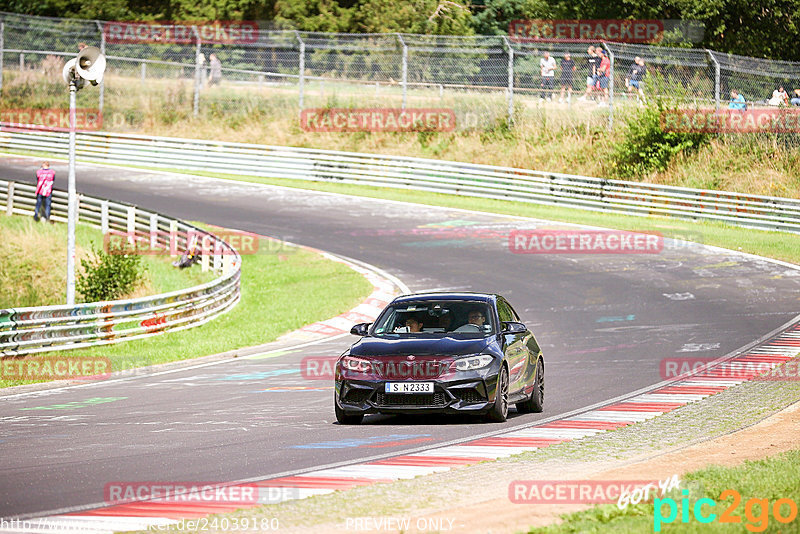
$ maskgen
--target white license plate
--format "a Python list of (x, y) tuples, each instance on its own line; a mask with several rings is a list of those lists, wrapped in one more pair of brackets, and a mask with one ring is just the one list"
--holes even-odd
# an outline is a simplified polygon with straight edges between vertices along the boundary
[(385, 385), (385, 393), (434, 393), (434, 382), (387, 382)]

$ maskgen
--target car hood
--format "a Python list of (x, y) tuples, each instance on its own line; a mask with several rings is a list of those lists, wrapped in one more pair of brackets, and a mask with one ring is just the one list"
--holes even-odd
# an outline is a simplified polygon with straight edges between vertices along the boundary
[(452, 337), (418, 338), (401, 338), (400, 339), (365, 337), (350, 348), (350, 354), (356, 356), (427, 355), (444, 355), (457, 356), (481, 353), (490, 343), (492, 338), (456, 338)]

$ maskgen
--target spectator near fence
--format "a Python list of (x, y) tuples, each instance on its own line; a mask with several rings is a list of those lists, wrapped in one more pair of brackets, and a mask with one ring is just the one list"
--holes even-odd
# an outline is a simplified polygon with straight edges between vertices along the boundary
[(50, 167), (49, 162), (45, 161), (42, 164), (40, 169), (36, 171), (37, 185), (35, 192), (36, 196), (36, 202), (34, 214), (34, 220), (38, 222), (40, 210), (44, 206), (44, 217), (47, 222), (54, 222), (50, 219), (51, 207), (51, 200), (53, 187), (55, 176), (55, 172)]
[(796, 106), (800, 106), (800, 89), (795, 89), (793, 92), (793, 96), (790, 101), (791, 104)]
[(637, 56), (634, 61), (625, 80), (626, 87), (630, 93), (636, 91), (637, 97), (644, 101), (645, 101), (644, 93), (642, 88), (643, 80), (647, 73), (646, 67), (642, 58)]
[(743, 111), (747, 109), (747, 105), (744, 97), (735, 90), (731, 90), (730, 94), (731, 96), (731, 100), (728, 106), (728, 108), (732, 110)]
[(587, 68), (586, 89), (585, 94), (578, 100), (586, 100), (594, 89), (597, 81), (597, 68), (599, 64), (599, 59), (596, 53), (594, 46), (590, 46), (587, 50), (588, 57), (587, 60)]
[(575, 63), (569, 52), (565, 53), (561, 63), (561, 76), (560, 80), (561, 88), (559, 102), (563, 102), (565, 90), (567, 91), (567, 103), (571, 100), (573, 85), (574, 72), (576, 69)]
[(220, 60), (217, 57), (215, 53), (211, 53), (209, 57), (209, 64), (210, 68), (209, 77), (209, 85), (219, 84), (221, 80), (222, 76), (222, 69)]
[(554, 73), (557, 66), (555, 59), (550, 56), (549, 52), (545, 51), (543, 56), (540, 60), (541, 86), (540, 100), (544, 100), (545, 96), (548, 100), (552, 100), (552, 96), (554, 89)]
[(768, 105), (773, 106), (789, 106), (789, 99), (788, 95), (785, 90), (782, 86), (777, 89), (773, 91), (772, 97), (767, 101)]
[(605, 50), (598, 48), (595, 49), (599, 51), (600, 63), (597, 69), (597, 88), (601, 91), (601, 95), (599, 105), (604, 106), (608, 106), (609, 89), (608, 91), (610, 72), (610, 60)]

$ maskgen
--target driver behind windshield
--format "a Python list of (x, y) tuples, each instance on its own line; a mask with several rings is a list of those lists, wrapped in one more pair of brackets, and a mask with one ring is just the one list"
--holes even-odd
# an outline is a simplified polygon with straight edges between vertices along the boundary
[(485, 323), (485, 317), (483, 313), (480, 309), (471, 309), (468, 314), (468, 323), (475, 325), (482, 328)]

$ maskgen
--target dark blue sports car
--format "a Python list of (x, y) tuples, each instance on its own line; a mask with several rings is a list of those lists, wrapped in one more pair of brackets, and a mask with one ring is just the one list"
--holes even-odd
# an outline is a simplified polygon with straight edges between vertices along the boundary
[(335, 375), (335, 412), (338, 423), (357, 424), (369, 413), (404, 414), (420, 413), (475, 414), (495, 422), (506, 421), (509, 403), (515, 403), (518, 412), (542, 412), (544, 396), (544, 361), (538, 343), (506, 299), (496, 294), (463, 293), (428, 293), (399, 296), (381, 312), (375, 323), (363, 323), (353, 326), (351, 333), (363, 337), (337, 360)]

